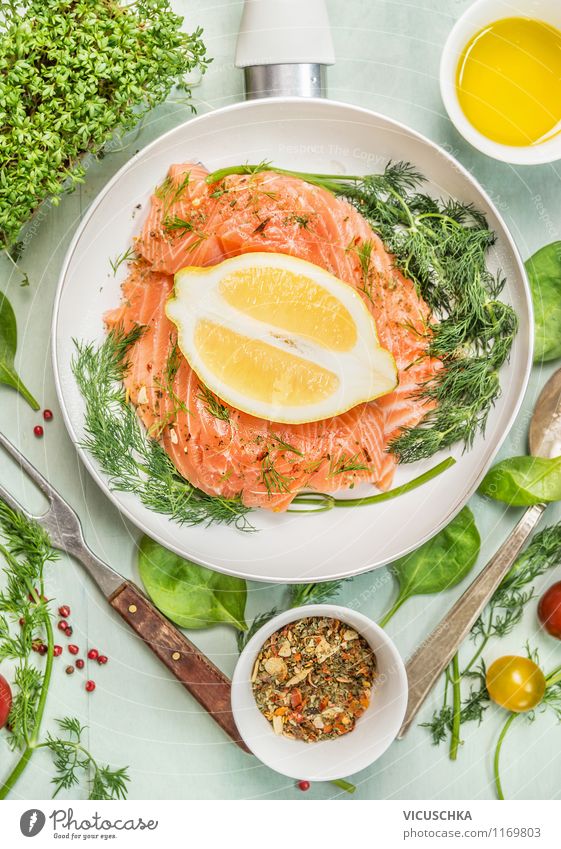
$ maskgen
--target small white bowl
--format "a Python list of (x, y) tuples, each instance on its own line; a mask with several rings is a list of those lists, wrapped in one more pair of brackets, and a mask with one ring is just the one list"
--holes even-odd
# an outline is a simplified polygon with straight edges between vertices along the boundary
[(548, 163), (561, 158), (561, 134), (543, 143), (525, 146), (511, 146), (494, 142), (479, 132), (467, 119), (459, 103), (456, 88), (456, 79), (458, 63), (464, 49), (473, 36), (487, 25), (495, 21), (509, 17), (529, 17), (535, 20), (541, 20), (561, 30), (561, 4), (560, 0), (508, 0), (477, 0), (459, 19), (450, 33), (443, 49), (440, 67), (440, 86), (442, 99), (449, 116), (456, 128), (465, 139), (476, 148), (490, 157), (509, 163), (527, 165)]
[[(370, 765), (386, 751), (395, 738), (401, 726), (407, 705), (408, 689), (406, 672), (402, 659), (392, 641), (380, 627), (366, 616), (346, 607), (328, 604), (319, 604), (294, 608), (274, 617), (255, 634), (241, 653), (232, 679), (232, 705), (235, 721), (242, 738), (256, 757), (272, 769), (292, 778), (314, 781), (327, 781), (354, 774)], [(374, 683), (370, 706), (358, 720), (353, 731), (336, 739), (313, 743), (309, 743), (275, 735), (271, 725), (258, 709), (252, 690), (251, 677), (256, 658), (267, 638), (288, 623), (310, 617), (328, 617), (338, 619), (352, 627), (368, 641), (376, 656), (378, 675)]]

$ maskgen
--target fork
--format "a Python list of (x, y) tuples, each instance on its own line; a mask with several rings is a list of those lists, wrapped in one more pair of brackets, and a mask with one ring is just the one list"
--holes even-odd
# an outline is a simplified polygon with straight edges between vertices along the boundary
[(54, 547), (71, 555), (82, 565), (112, 607), (240, 748), (249, 752), (238, 732), (231, 708), (231, 681), (207, 657), (161, 614), (134, 583), (126, 579), (95, 555), (85, 541), (80, 520), (75, 511), (43, 476), (15, 447), (0, 431), (0, 444), (48, 499), (49, 507), (42, 516), (32, 516), (0, 483), (0, 496), (12, 510), (22, 513), (28, 519), (39, 523), (49, 534)]

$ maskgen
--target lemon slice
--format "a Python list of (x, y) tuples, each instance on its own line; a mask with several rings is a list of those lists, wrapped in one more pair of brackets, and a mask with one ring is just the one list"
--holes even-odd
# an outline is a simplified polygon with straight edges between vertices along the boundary
[(314, 264), (280, 253), (248, 253), (209, 267), (186, 267), (177, 272), (173, 294), (166, 306), (167, 315), (177, 326), (179, 348), (203, 383), (224, 401), (236, 408), (261, 418), (284, 423), (304, 423), (332, 417), (357, 405), (393, 391), (397, 383), (397, 369), (392, 355), (379, 345), (375, 323), (358, 293), (350, 286)]

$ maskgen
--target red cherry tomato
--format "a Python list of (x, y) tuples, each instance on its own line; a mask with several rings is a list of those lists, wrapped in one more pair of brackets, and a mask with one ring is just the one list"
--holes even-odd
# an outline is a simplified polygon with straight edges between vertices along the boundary
[(12, 694), (10, 686), (7, 680), (0, 674), (0, 728), (4, 727), (8, 719), (12, 704)]
[(541, 624), (550, 635), (561, 640), (561, 581), (552, 585), (543, 595), (540, 600), (538, 607), (538, 617)]
[(546, 688), (545, 676), (539, 666), (529, 658), (517, 656), (504, 656), (494, 661), (488, 669), (486, 676), (486, 683), (490, 698), (501, 707), (517, 713), (531, 710), (541, 702)]

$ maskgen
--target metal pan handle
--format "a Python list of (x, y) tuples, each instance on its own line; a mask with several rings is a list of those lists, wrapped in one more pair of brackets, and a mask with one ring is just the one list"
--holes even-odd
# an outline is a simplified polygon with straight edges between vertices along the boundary
[(324, 0), (245, 0), (236, 50), (236, 66), (244, 69), (247, 99), (275, 96), (292, 96), (317, 97), (325, 94), (325, 66), (335, 62), (330, 27)]

